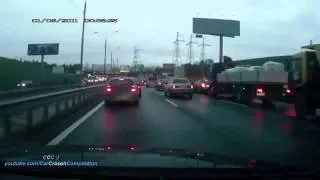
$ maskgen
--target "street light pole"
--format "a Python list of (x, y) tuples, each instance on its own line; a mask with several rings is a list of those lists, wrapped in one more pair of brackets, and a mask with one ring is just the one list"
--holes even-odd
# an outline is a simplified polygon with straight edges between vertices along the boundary
[(107, 48), (107, 39), (105, 39), (104, 52), (104, 76), (106, 76), (106, 62)]
[(84, 38), (84, 32), (85, 26), (86, 10), (86, 3), (85, 1), (84, 8), (83, 18), (82, 31), (81, 46), (81, 50), (80, 65), (80, 74), (84, 73), (83, 72), (83, 54)]
[(111, 63), (111, 69), (110, 67), (111, 71), (111, 74), (113, 74), (113, 65), (112, 52), (111, 53), (111, 59), (110, 57)]

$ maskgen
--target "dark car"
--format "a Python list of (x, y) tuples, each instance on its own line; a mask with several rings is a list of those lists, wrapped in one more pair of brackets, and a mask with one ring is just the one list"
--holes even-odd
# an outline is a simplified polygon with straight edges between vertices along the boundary
[(151, 87), (149, 88), (154, 88), (156, 86), (157, 82), (157, 78), (151, 77), (149, 78), (148, 79), (146, 83), (146, 87), (148, 88)]
[(194, 88), (195, 92), (200, 93), (208, 93), (209, 87), (210, 87), (210, 83), (209, 81), (205, 79), (200, 79), (202, 80), (195, 81), (194, 86)]
[(104, 95), (105, 99), (105, 103), (108, 104), (111, 102), (131, 102), (138, 106), (141, 95), (141, 89), (137, 84), (137, 82), (135, 78), (127, 77), (112, 77), (107, 83), (105, 87), (105, 93)]
[(156, 85), (155, 88), (155, 89), (159, 91), (163, 91), (164, 89), (164, 85), (169, 81), (166, 79), (160, 79), (162, 80), (158, 80)]

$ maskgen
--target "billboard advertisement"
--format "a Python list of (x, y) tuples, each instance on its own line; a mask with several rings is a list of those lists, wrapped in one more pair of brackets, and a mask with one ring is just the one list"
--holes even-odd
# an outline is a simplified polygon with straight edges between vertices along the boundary
[(59, 51), (59, 44), (57, 43), (53, 43), (55, 44), (28, 44), (28, 51), (27, 55), (31, 56), (34, 55), (58, 55)]
[(240, 36), (240, 21), (234, 20), (217, 19), (201, 18), (193, 18), (193, 33), (198, 34), (204, 34), (211, 35), (222, 36), (231, 37)]

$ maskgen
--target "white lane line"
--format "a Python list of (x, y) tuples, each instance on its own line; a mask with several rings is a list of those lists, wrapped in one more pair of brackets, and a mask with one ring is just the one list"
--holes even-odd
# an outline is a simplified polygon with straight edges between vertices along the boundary
[(86, 114), (82, 117), (80, 118), (70, 126), (49, 142), (47, 145), (56, 145), (58, 144), (64, 139), (73, 131), (85, 121), (99, 109), (104, 105), (104, 101), (103, 101), (96, 106)]
[(178, 107), (178, 105), (177, 104), (173, 102), (168, 99), (166, 99), (167, 102), (176, 107)]
[(239, 106), (243, 107), (247, 107), (245, 108), (249, 107), (246, 105), (234, 102), (225, 100), (219, 100), (219, 101), (230, 104)]

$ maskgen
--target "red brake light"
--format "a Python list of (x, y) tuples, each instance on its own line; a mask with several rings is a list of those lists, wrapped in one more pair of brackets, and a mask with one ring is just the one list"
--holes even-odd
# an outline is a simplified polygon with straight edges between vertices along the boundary
[(112, 90), (111, 91), (111, 86), (110, 85), (106, 85), (106, 90), (107, 92), (111, 92)]
[(259, 88), (255, 91), (257, 91), (257, 93), (263, 93), (263, 89), (261, 88)]
[(261, 88), (257, 88), (256, 91), (256, 96), (262, 97), (260, 96), (265, 96), (265, 93), (263, 89)]
[(136, 85), (132, 85), (131, 88), (131, 92), (136, 92), (137, 90), (137, 86)]
[(135, 151), (137, 149), (133, 146), (131, 146), (130, 149), (131, 151)]

